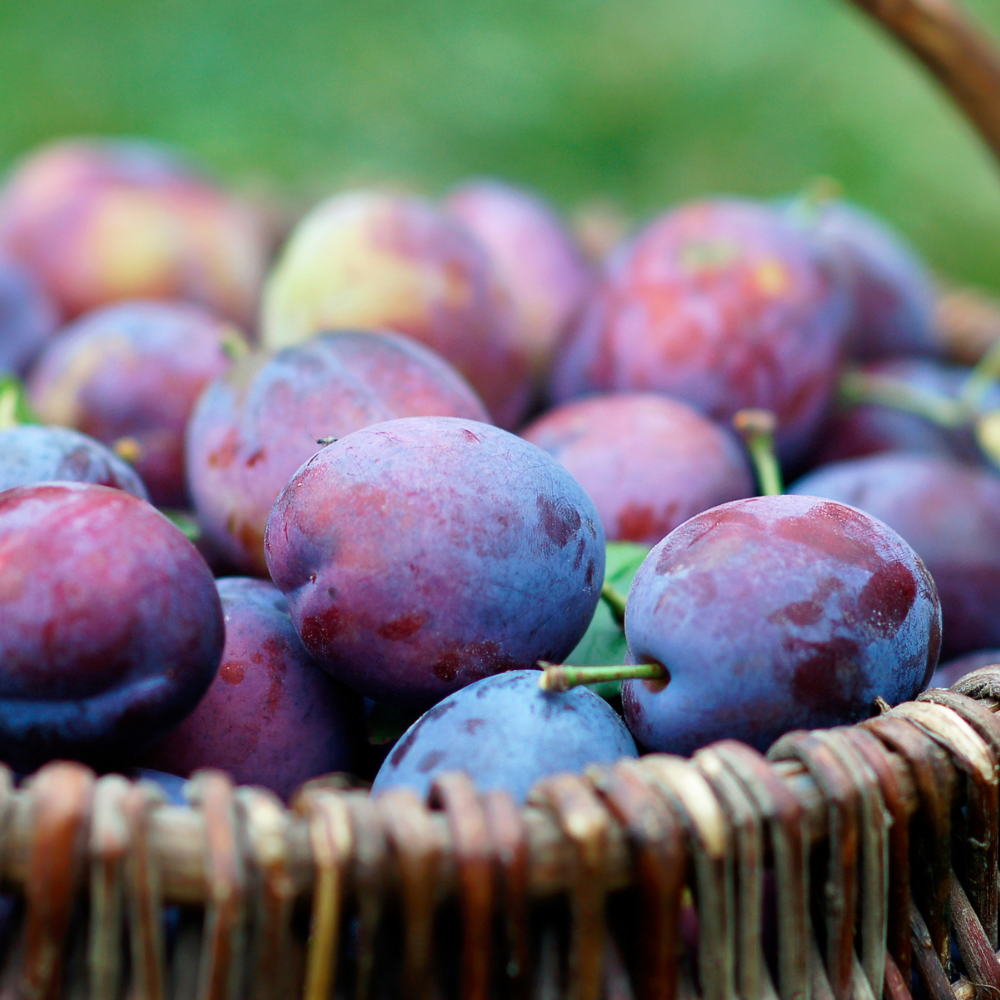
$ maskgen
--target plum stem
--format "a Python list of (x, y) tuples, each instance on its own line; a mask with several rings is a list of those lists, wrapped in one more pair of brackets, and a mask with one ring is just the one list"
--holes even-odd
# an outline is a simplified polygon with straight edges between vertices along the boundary
[(820, 210), (829, 203), (842, 197), (843, 193), (842, 185), (834, 178), (823, 176), (812, 179), (806, 186), (793, 200), (793, 211), (798, 219), (807, 224), (814, 224), (818, 221)]
[(970, 410), (976, 410), (981, 406), (986, 395), (1000, 377), (1000, 340), (994, 342), (968, 374), (962, 384), (958, 396), (959, 400)]
[(749, 452), (757, 478), (761, 494), (767, 496), (779, 495), (783, 493), (783, 483), (781, 469), (774, 450), (774, 434), (777, 424), (775, 415), (770, 410), (756, 409), (742, 409), (733, 416), (733, 426), (742, 438)]
[(539, 688), (545, 691), (563, 692), (577, 686), (634, 679), (669, 680), (669, 674), (661, 664), (634, 664), (595, 666), (574, 666), (554, 664), (539, 659), (538, 666), (543, 670), (539, 679)]
[(626, 607), (626, 597), (609, 584), (604, 583), (601, 592), (601, 597), (618, 625), (623, 628), (624, 624)]
[(875, 404), (921, 416), (934, 424), (947, 428), (957, 428), (966, 426), (971, 422), (972, 414), (969, 407), (963, 399), (952, 399), (940, 393), (918, 387), (894, 378), (854, 369), (848, 371), (842, 376), (839, 388), (840, 402), (849, 405)]

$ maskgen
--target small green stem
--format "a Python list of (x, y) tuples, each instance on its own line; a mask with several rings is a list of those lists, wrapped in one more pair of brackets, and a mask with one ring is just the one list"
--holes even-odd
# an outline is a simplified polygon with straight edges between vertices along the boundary
[(605, 603), (616, 622), (620, 627), (624, 628), (624, 624), (626, 607), (626, 599), (624, 595), (608, 584), (606, 583), (602, 586), (601, 597)]
[(783, 493), (783, 482), (781, 468), (774, 451), (774, 434), (776, 427), (776, 419), (772, 411), (757, 409), (745, 409), (737, 412), (733, 418), (733, 426), (744, 440), (753, 464), (761, 494), (767, 496), (779, 495)]
[(855, 369), (847, 371), (842, 377), (839, 388), (840, 402), (850, 406), (869, 404), (880, 405), (920, 416), (937, 425), (948, 428), (966, 427), (974, 416), (964, 399), (953, 399), (941, 394), (889, 377)]
[(665, 667), (660, 664), (644, 664), (597, 666), (573, 666), (554, 664), (539, 659), (538, 664), (542, 669), (539, 679), (539, 687), (544, 691), (562, 692), (577, 686), (635, 679), (669, 680), (669, 675)]
[(1000, 377), (1000, 340), (996, 340), (990, 347), (966, 377), (961, 386), (958, 397), (961, 403), (970, 410), (976, 410), (980, 408), (986, 395)]

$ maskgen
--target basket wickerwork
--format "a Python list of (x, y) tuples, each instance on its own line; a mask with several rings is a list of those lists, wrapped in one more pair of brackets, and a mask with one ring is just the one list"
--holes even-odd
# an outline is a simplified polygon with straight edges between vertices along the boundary
[[(443, 775), (426, 803), (401, 790), (373, 798), (338, 775), (309, 783), (287, 808), (266, 790), (235, 787), (222, 773), (201, 772), (188, 783), (189, 805), (168, 805), (156, 787), (66, 763), (49, 764), (15, 789), (10, 771), (0, 768), (0, 999), (223, 1000), (303, 997), (307, 1000), (486, 1000), (494, 997), (593, 1000), (993, 1000), (1000, 996), (998, 945), (998, 792), (1000, 671), (997, 664), (853, 727), (787, 734), (764, 756), (734, 741), (715, 744), (686, 759), (657, 754), (542, 781), (522, 809), (503, 793), (480, 794), (463, 774)], [(946, 0), (855, 0), (919, 56), (954, 97), (994, 152), (1000, 157), (1000, 60), (979, 31)]]

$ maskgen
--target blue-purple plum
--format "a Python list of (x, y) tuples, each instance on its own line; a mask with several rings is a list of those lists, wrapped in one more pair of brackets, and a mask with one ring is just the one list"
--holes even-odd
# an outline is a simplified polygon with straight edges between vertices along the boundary
[(562, 660), (583, 636), (598, 601), (604, 573), (604, 537), (596, 507), (567, 471), (542, 449), (491, 425), (459, 418), (410, 417), (365, 427), (324, 448), (295, 473), (274, 504), (266, 529), (265, 552), (272, 579), (287, 597), (293, 620), (306, 648), (335, 677), (373, 699), (425, 707), (475, 680), (503, 671), (533, 667), (538, 659)]
[(69, 428), (24, 424), (0, 431), (0, 491), (19, 486), (54, 480), (92, 483), (124, 490), (145, 500), (149, 499), (147, 491), (135, 470), (108, 448), (89, 436)]
[(793, 204), (791, 209), (824, 245), (829, 247), (842, 263), (851, 291), (852, 311), (847, 340), (849, 355), (862, 360), (872, 360), (901, 355), (939, 356), (942, 350), (935, 323), (935, 282), (925, 265), (903, 237), (881, 218), (849, 202), (834, 200), (798, 211)]
[(0, 493), (0, 759), (25, 772), (54, 757), (78, 758), (100, 765), (118, 765), (125, 753), (137, 753), (190, 712), (209, 686), (219, 664), (224, 638), (222, 610), (211, 573), (196, 549), (169, 520), (144, 501), (121, 490), (84, 483), (49, 483), (15, 488)]
[(488, 252), (498, 278), (510, 293), (515, 313), (515, 339), (524, 350), (535, 378), (540, 382), (547, 376), (557, 341), (578, 308), (593, 279), (592, 270), (570, 232), (553, 209), (536, 195), (495, 180), (471, 181), (452, 191), (444, 202), (445, 208), (467, 228)]
[(91, 312), (70, 326), (43, 352), (28, 381), (30, 403), (45, 422), (73, 427), (111, 446), (126, 440), (134, 455), (129, 455), (155, 503), (170, 507), (187, 507), (184, 467), (184, 432), (195, 401), (208, 383), (231, 366), (229, 351), (234, 343), (243, 343), (236, 328), (196, 307), (181, 303), (130, 301)]
[(268, 515), (281, 489), (299, 466), (319, 450), (318, 439), (339, 438), (366, 425), (405, 416), (434, 415), (465, 417), (488, 422), (487, 410), (470, 386), (447, 362), (417, 342), (397, 334), (342, 331), (324, 334), (274, 355), (258, 353), (243, 358), (206, 388), (196, 405), (187, 429), (186, 465), (190, 492), (204, 536), (235, 566), (246, 572), (266, 577), (263, 538)]
[(57, 330), (58, 318), (55, 306), (39, 279), (26, 267), (16, 261), (0, 258), (0, 374), (25, 375), (40, 352)]
[(608, 541), (630, 541), (652, 545), (694, 514), (728, 501), (753, 495), (756, 489), (744, 451), (733, 434), (678, 400), (650, 393), (614, 393), (571, 402), (549, 410), (521, 432), (522, 436), (556, 457), (595, 501)]
[(267, 282), (262, 300), (261, 341), (271, 349), (291, 346), (324, 331), (340, 329), (391, 329), (422, 342), (453, 364), (479, 393), (497, 424), (516, 427), (530, 403), (531, 387), (525, 354), (514, 338), (514, 317), (508, 293), (497, 278), (485, 249), (454, 219), (428, 201), (373, 191), (350, 191), (323, 202), (296, 226)]
[(974, 650), (1000, 646), (1000, 617), (997, 613), (997, 599), (1000, 594), (1000, 479), (990, 470), (965, 465), (943, 456), (896, 453), (887, 453), (824, 466), (794, 483), (790, 492), (823, 496), (856, 506), (885, 522), (906, 539), (923, 559), (937, 584), (943, 612), (942, 654), (949, 659)]
[(538, 670), (518, 670), (477, 681), (444, 699), (418, 719), (400, 738), (376, 776), (371, 791), (375, 795), (393, 788), (408, 788), (424, 799), (437, 775), (456, 770), (469, 774), (480, 791), (504, 790), (518, 802), (523, 802), (534, 783), (551, 774), (582, 771), (587, 765), (638, 756), (635, 743), (619, 717), (605, 701), (584, 687), (561, 693), (540, 691)]
[(681, 399), (712, 418), (726, 422), (741, 408), (765, 408), (777, 414), (777, 447), (783, 460), (799, 459), (811, 445), (830, 407), (851, 303), (839, 267), (817, 242), (771, 206), (738, 200), (714, 200), (685, 205), (658, 218), (614, 254), (583, 309), (580, 319), (559, 347), (550, 387), (555, 402), (612, 391), (655, 391)]
[(187, 777), (202, 767), (227, 771), (236, 783), (266, 786), (286, 800), (302, 782), (331, 771), (351, 771), (357, 763), (363, 735), (362, 699), (320, 669), (305, 650), (294, 629), (285, 599), (271, 583), (255, 579), (234, 577), (217, 581), (225, 619), (226, 637), (221, 665), (211, 686), (192, 714), (141, 758), (145, 766)]
[(939, 665), (930, 679), (928, 687), (935, 687), (946, 688), (950, 687), (967, 674), (984, 667), (1000, 664), (1000, 649), (981, 649), (964, 655)]
[(755, 497), (722, 505), (691, 518), (653, 548), (633, 579), (625, 614), (625, 631), (632, 662), (662, 664), (670, 675), (667, 680), (629, 680), (623, 684), (622, 699), (626, 721), (637, 742), (650, 749), (685, 754), (718, 739), (737, 738), (762, 750), (785, 731), (853, 723), (871, 715), (878, 696), (895, 705), (922, 691), (938, 661), (942, 615), (933, 579), (913, 549), (890, 528), (854, 507), (810, 496)]

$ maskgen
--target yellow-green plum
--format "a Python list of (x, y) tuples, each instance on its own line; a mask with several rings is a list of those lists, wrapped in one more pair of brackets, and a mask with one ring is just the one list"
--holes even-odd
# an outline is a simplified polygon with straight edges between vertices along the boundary
[(497, 423), (512, 428), (524, 415), (531, 395), (526, 356), (515, 340), (511, 300), (492, 269), (487, 253), (461, 225), (427, 201), (372, 191), (352, 191), (332, 198), (314, 209), (295, 229), (264, 291), (261, 337), (264, 344), (275, 349), (296, 344), (320, 332), (337, 329), (390, 329), (418, 340), (444, 357), (462, 373), (481, 396)]

